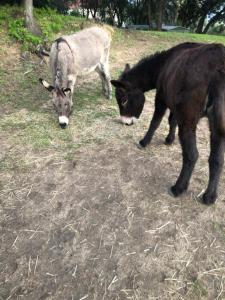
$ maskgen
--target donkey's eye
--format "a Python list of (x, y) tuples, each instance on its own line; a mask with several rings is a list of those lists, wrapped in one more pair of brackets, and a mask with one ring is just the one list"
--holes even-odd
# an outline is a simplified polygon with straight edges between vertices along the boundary
[(127, 96), (126, 98), (125, 96), (121, 98), (121, 103), (124, 107), (126, 105), (128, 101)]

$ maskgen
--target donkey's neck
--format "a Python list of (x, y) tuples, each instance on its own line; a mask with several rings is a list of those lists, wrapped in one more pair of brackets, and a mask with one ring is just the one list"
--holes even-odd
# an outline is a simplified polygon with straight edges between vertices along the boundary
[(127, 72), (122, 74), (121, 79), (124, 80), (128, 81), (134, 87), (140, 89), (144, 92), (148, 91), (152, 89), (155, 89), (157, 85), (158, 75), (159, 77), (160, 72), (164, 66), (167, 58), (166, 51), (162, 51), (164, 52), (154, 54), (154, 55), (145, 58), (140, 61), (131, 69)]
[(55, 82), (55, 86), (67, 88), (68, 86), (68, 72), (69, 64), (71, 68), (71, 66), (73, 62), (73, 58), (72, 51), (68, 42), (66, 39), (61, 37), (54, 42), (56, 42), (57, 52), (55, 64), (55, 76), (54, 80)]

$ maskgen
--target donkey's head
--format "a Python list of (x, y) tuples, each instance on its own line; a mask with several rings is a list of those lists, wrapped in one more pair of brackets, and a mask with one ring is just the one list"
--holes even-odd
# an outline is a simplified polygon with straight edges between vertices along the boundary
[(59, 122), (60, 125), (63, 129), (67, 127), (69, 123), (69, 117), (71, 113), (72, 109), (72, 96), (71, 89), (69, 88), (64, 88), (54, 87), (50, 85), (44, 80), (40, 78), (39, 80), (44, 87), (52, 94), (52, 100), (54, 108), (58, 116)]
[[(126, 124), (127, 125), (132, 125), (140, 116), (144, 106), (145, 101), (145, 97), (143, 92), (139, 89), (132, 86), (130, 82), (126, 80), (125, 80), (122, 75), (119, 80), (111, 80), (112, 85), (116, 88), (115, 92), (116, 98), (119, 108), (122, 123)], [(123, 74), (129, 71), (130, 68), (129, 65), (126, 65)]]

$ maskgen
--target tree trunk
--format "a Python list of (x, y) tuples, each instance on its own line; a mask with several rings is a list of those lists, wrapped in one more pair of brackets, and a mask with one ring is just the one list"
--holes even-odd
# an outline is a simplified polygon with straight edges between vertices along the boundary
[(202, 15), (199, 21), (195, 32), (198, 33), (203, 33), (203, 29), (204, 23), (206, 16), (207, 15)]
[(206, 34), (208, 31), (210, 27), (216, 23), (216, 19), (215, 22), (212, 18), (207, 24), (204, 29), (203, 33)]
[(87, 8), (87, 12), (86, 19), (89, 19), (89, 8)]
[(109, 10), (108, 11), (111, 22), (111, 25), (114, 26), (115, 26), (115, 13), (114, 15), (113, 10), (110, 4), (109, 6)]
[(27, 28), (32, 32), (32, 31), (34, 27), (33, 9), (33, 0), (26, 0), (24, 1), (25, 7), (25, 23)]
[(115, 16), (116, 14), (118, 24), (117, 24), (119, 28), (122, 27), (124, 19), (123, 10), (119, 8), (115, 7)]
[(90, 9), (92, 17), (95, 19), (96, 19), (96, 16), (98, 8), (92, 8), (94, 9)]
[(215, 16), (211, 18), (205, 27), (203, 32), (204, 34), (208, 32), (209, 28), (213, 25), (223, 17), (225, 13), (225, 9), (221, 10), (223, 11), (218, 12)]
[(176, 24), (177, 24), (178, 20), (179, 11), (179, 7), (177, 3), (175, 9), (175, 10), (173, 23)]
[(151, 2), (152, 1), (148, 0), (148, 21), (149, 31), (152, 27), (152, 23), (150, 22), (152, 22), (151, 7)]
[(35, 21), (33, 17), (33, 0), (24, 0), (25, 10), (25, 24), (28, 30), (35, 35), (40, 35), (41, 33), (41, 31), (39, 27), (35, 22)]
[(81, 0), (81, 4), (82, 12), (82, 16), (85, 17), (85, 11), (84, 7), (83, 0)]
[(157, 26), (157, 30), (160, 31), (162, 30), (163, 17), (164, 9), (164, 0), (158, 0), (158, 11)]

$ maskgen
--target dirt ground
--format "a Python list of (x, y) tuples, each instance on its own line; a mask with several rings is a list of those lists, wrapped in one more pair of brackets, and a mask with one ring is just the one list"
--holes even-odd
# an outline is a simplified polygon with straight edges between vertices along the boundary
[[(163, 142), (168, 130), (167, 119), (164, 119), (151, 144), (146, 150), (139, 150), (136, 145), (147, 129), (153, 109), (154, 92), (147, 93), (147, 102), (142, 116), (137, 125), (131, 127), (123, 126), (118, 122), (118, 114), (115, 101), (109, 103), (99, 95), (96, 86), (100, 84), (95, 75), (91, 75), (85, 84), (81, 79), (78, 88), (90, 91), (91, 95), (98, 94), (97, 105), (94, 111), (87, 101), (82, 108), (74, 112), (70, 127), (67, 131), (62, 133), (51, 110), (45, 112), (45, 106), (36, 104), (31, 108), (23, 97), (24, 105), (20, 106), (12, 105), (16, 92), (17, 78), (11, 74), (18, 71), (22, 77), (27, 69), (28, 64), (21, 63), (19, 55), (11, 45), (11, 60), (7, 60), (8, 71), (4, 75), (12, 78), (12, 84), (2, 79), (2, 87), (11, 89), (10, 95), (5, 94), (1, 107), (5, 114), (1, 123), (0, 140), (1, 144), (0, 185), (0, 300), (37, 300), (93, 300), (208, 299), (225, 299), (224, 285), (225, 281), (225, 193), (224, 188), (225, 180), (224, 171), (219, 188), (219, 197), (215, 205), (208, 207), (201, 204), (198, 199), (207, 184), (208, 172), (207, 162), (209, 149), (208, 129), (206, 120), (200, 120), (198, 131), (198, 147), (200, 155), (187, 193), (178, 198), (173, 198), (169, 193), (169, 187), (176, 181), (181, 165), (181, 151), (177, 137), (174, 145), (167, 147)], [(125, 62), (136, 62), (141, 56), (158, 48), (167, 48), (178, 41), (159, 41), (154, 37), (150, 39), (139, 38), (138, 45), (129, 40), (123, 50), (117, 42), (113, 44), (111, 56), (111, 70), (115, 77), (122, 68)], [(34, 79), (30, 84), (32, 88), (32, 93), (27, 92), (28, 86), (23, 82), (26, 97), (48, 97)], [(31, 69), (35, 76), (40, 76), (46, 66), (40, 66), (36, 70)], [(44, 127), (44, 134), (52, 135), (50, 145), (45, 141), (41, 134)], [(2, 71), (6, 66), (6, 61), (1, 60)], [(27, 125), (31, 129), (25, 132)], [(34, 131), (37, 126), (38, 134)]]

